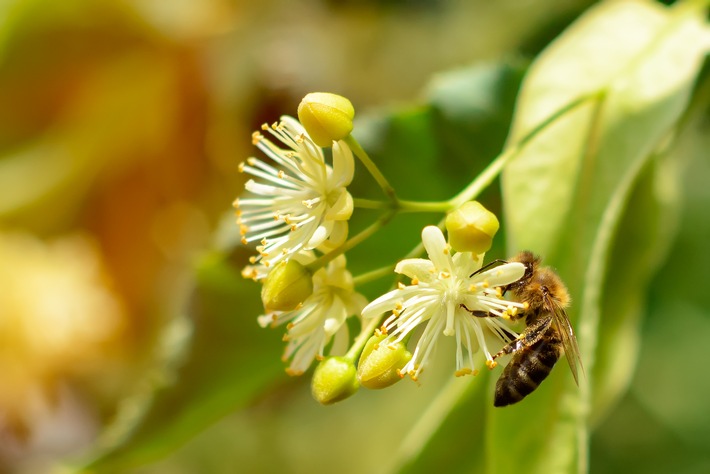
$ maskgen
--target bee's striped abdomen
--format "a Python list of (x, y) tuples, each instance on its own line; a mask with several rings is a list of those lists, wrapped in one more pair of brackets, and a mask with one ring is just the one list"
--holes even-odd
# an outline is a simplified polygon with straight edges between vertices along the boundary
[(542, 381), (546, 378), (561, 355), (561, 341), (556, 337), (547, 340), (541, 339), (529, 347), (514, 354), (510, 362), (505, 368), (496, 385), (494, 405), (498, 407), (516, 403), (536, 389)]

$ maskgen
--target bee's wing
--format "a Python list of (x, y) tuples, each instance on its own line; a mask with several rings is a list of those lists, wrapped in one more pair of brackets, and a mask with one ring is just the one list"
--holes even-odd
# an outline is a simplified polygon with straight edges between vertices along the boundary
[(565, 354), (576, 384), (578, 385), (578, 378), (577, 365), (584, 371), (576, 338), (568, 317), (564, 308), (557, 304), (550, 297), (549, 305), (552, 309), (553, 319), (556, 326), (561, 337)]

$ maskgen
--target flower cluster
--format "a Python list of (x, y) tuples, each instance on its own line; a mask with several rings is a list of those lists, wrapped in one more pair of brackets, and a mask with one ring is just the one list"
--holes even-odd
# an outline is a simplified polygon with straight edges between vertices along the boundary
[[(400, 260), (393, 270), (412, 279), (410, 285), (402, 285), (369, 303), (364, 296), (355, 291), (355, 280), (347, 269), (344, 252), (357, 243), (366, 230), (348, 242), (348, 223), (356, 203), (347, 189), (354, 177), (354, 152), (385, 193), (393, 210), (402, 205), (381, 173), (350, 135), (354, 111), (348, 99), (328, 94), (309, 94), (299, 108), (300, 121), (284, 116), (279, 123), (262, 128), (277, 140), (273, 141), (256, 131), (252, 141), (269, 159), (248, 158), (240, 170), (252, 176), (245, 184), (247, 195), (234, 201), (243, 244), (257, 243), (257, 253), (242, 274), (263, 284), (261, 295), (266, 313), (257, 318), (262, 327), (286, 326), (284, 361), (290, 361), (286, 372), (292, 375), (304, 374), (316, 359), (321, 361), (312, 378), (312, 394), (320, 403), (330, 404), (351, 396), (361, 385), (371, 388), (385, 388), (408, 374), (416, 381), (430, 359), (440, 335), (456, 338), (456, 375), (475, 374), (474, 354), (480, 349), (490, 363), (493, 359), (485, 338), (492, 335), (506, 343), (517, 336), (503, 321), (524, 305), (503, 299), (501, 288), (520, 279), (526, 271), (522, 263), (504, 263), (491, 269), (482, 269), (483, 257), (500, 225), (496, 217), (475, 200), (445, 208), (450, 245), (439, 228), (431, 225), (422, 231), (422, 243), (429, 257)], [(351, 342), (347, 318), (361, 315), (361, 333)], [(421, 336), (411, 353), (406, 346), (414, 329), (421, 326)], [(375, 230), (388, 221), (386, 217), (370, 227)], [(327, 162), (324, 148), (330, 148), (331, 163)]]

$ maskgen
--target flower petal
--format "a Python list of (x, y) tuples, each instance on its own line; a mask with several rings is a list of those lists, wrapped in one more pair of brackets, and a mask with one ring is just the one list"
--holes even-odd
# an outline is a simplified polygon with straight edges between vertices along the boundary
[(489, 285), (493, 287), (500, 286), (504, 286), (514, 282), (522, 278), (525, 273), (525, 265), (519, 262), (511, 262), (493, 268), (483, 272), (475, 276), (476, 281), (487, 281)]
[(417, 279), (421, 281), (429, 281), (434, 277), (435, 279), (436, 269), (431, 261), (426, 259), (416, 258), (414, 259), (406, 259), (398, 262), (395, 268), (395, 272), (410, 277), (408, 278)]
[(354, 206), (353, 199), (350, 193), (345, 188), (341, 188), (339, 191), (338, 196), (334, 203), (329, 206), (328, 210), (325, 214), (325, 219), (336, 220), (346, 220), (350, 218), (353, 212)]
[(435, 226), (426, 226), (422, 232), (422, 241), (430, 260), (431, 260), (435, 267), (440, 272), (451, 272), (452, 266), (451, 258), (446, 241), (441, 230)]
[(354, 174), (354, 161), (352, 151), (344, 141), (341, 140), (334, 143), (332, 148), (333, 160), (333, 170), (329, 182), (331, 188), (348, 186), (352, 181)]

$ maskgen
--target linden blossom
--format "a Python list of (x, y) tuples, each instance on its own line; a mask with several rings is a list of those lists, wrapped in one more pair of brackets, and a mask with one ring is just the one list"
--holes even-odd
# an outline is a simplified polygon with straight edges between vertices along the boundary
[[(292, 359), (287, 371), (290, 375), (300, 375), (309, 368), (314, 359), (323, 359), (325, 347), (333, 340), (330, 350), (330, 355), (341, 355), (345, 353), (349, 344), (348, 326), (344, 323), (349, 316), (358, 315), (367, 302), (366, 297), (354, 291), (353, 277), (346, 268), (346, 256), (341, 255), (313, 274), (313, 291), (303, 302), (291, 311), (275, 311), (258, 317), (258, 323), (263, 327), (273, 327), (286, 324), (287, 332), (283, 339), (288, 343), (283, 357), (284, 361)], [(303, 259), (303, 264), (313, 257), (303, 252), (294, 256), (294, 259)]]
[(524, 274), (525, 266), (517, 262), (504, 264), (482, 272), (474, 273), (482, 267), (483, 254), (473, 254), (469, 252), (458, 252), (453, 255), (440, 229), (431, 225), (422, 231), (422, 241), (430, 259), (404, 259), (397, 264), (395, 271), (412, 279), (412, 285), (403, 285), (371, 302), (362, 312), (363, 318), (374, 318), (389, 310), (393, 314), (386, 319), (380, 330), (388, 336), (381, 343), (398, 344), (415, 328), (421, 324), (426, 324), (411, 359), (400, 371), (416, 380), (429, 359), (440, 335), (456, 337), (456, 375), (476, 374), (472, 355), (481, 347), (488, 362), (493, 360), (485, 339), (484, 330), (488, 331), (506, 343), (517, 334), (509, 329), (499, 317), (476, 317), (470, 311), (487, 313), (504, 318), (519, 308), (525, 308), (523, 304), (502, 299), (500, 287), (519, 280)]
[(289, 148), (285, 150), (277, 146), (257, 131), (253, 136), (253, 143), (269, 158), (274, 162), (275, 166), (253, 157), (240, 165), (240, 170), (257, 178), (248, 180), (244, 188), (255, 197), (239, 198), (234, 202), (243, 243), (258, 242), (257, 250), (260, 254), (252, 259), (254, 266), (245, 268), (244, 276), (260, 280), (266, 276), (270, 266), (302, 250), (322, 249), (326, 250), (334, 248), (346, 241), (348, 230), (348, 221), (353, 211), (353, 200), (346, 188), (352, 180), (354, 172), (354, 162), (351, 150), (344, 141), (332, 142), (333, 166), (326, 164), (322, 148), (315, 145), (301, 124), (293, 118), (284, 116), (278, 124), (262, 127)]

